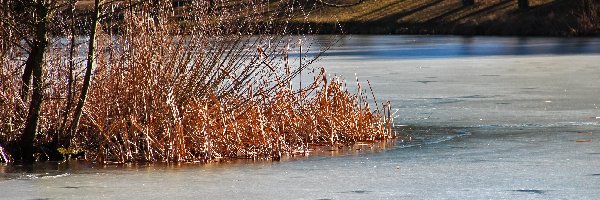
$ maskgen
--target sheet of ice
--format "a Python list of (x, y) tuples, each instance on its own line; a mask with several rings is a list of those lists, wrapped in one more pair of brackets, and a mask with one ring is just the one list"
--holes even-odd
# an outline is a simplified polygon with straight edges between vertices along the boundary
[[(379, 100), (391, 100), (393, 107), (399, 109), (399, 123), (432, 125), (436, 124), (450, 126), (480, 126), (484, 125), (519, 126), (525, 125), (552, 126), (567, 124), (597, 124), (596, 116), (600, 114), (600, 65), (600, 54), (585, 55), (553, 56), (549, 55), (527, 56), (500, 56), (433, 59), (392, 60), (388, 59), (375, 59), (359, 62), (348, 60), (326, 60), (320, 64), (327, 67), (329, 73), (343, 76), (348, 80), (370, 80)], [(354, 81), (348, 81), (348, 86), (355, 86)]]
[(582, 139), (600, 140), (596, 135), (579, 134), (574, 131), (592, 131), (598, 128), (564, 127), (560, 128), (483, 129), (467, 137), (460, 137), (443, 143), (406, 148), (391, 149), (380, 153), (369, 153), (350, 156), (320, 156), (288, 162), (260, 162), (247, 164), (200, 167), (143, 167), (126, 170), (118, 169), (87, 170), (56, 178), (15, 179), (0, 181), (2, 198), (11, 199), (149, 199), (351, 199), (561, 199), (596, 199), (599, 192), (597, 184), (600, 178), (600, 145), (596, 142), (575, 142)]
[[(395, 146), (380, 152), (359, 151), (346, 156), (316, 156), (281, 162), (253, 162), (241, 164), (171, 167), (155, 165), (115, 169), (108, 167), (100, 169), (77, 165), (67, 165), (66, 169), (55, 168), (15, 173), (8, 167), (0, 167), (0, 199), (245, 199), (597, 199), (600, 194), (600, 125), (600, 68), (599, 40), (592, 38), (555, 39), (491, 38), (465, 38), (445, 36), (360, 36), (345, 42), (346, 46), (335, 49), (318, 65), (327, 67), (329, 73), (341, 75), (353, 81), (356, 73), (360, 80), (370, 80), (379, 100), (390, 100), (399, 113), (396, 123), (417, 126), (416, 130), (406, 131), (412, 138), (405, 138)], [(355, 82), (347, 81), (350, 88)]]

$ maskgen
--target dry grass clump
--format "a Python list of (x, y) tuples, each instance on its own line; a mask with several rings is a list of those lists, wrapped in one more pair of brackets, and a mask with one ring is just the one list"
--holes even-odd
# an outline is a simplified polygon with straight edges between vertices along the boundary
[[(172, 89), (159, 87), (172, 83), (154, 84), (147, 81), (148, 75), (139, 75), (141, 81), (123, 82), (112, 80), (97, 86), (90, 103), (90, 113), (84, 122), (87, 128), (80, 133), (85, 140), (78, 143), (81, 149), (90, 149), (85, 154), (119, 162), (134, 161), (205, 161), (217, 158), (269, 158), (278, 159), (283, 155), (306, 151), (311, 144), (346, 144), (362, 141), (382, 140), (391, 137), (390, 129), (391, 119), (383, 116), (389, 113), (389, 105), (382, 110), (373, 111), (366, 105), (366, 96), (354, 95), (345, 90), (339, 81), (328, 82), (324, 70), (311, 85), (300, 90), (294, 90), (283, 84), (277, 87), (275, 92), (269, 93), (262, 86), (252, 89), (242, 96), (218, 98), (211, 88), (205, 97), (193, 97), (185, 102), (177, 102), (181, 99), (174, 95)], [(133, 89), (145, 84), (145, 89)], [(124, 91), (117, 94), (110, 91)]]
[[(329, 77), (322, 69), (305, 87), (293, 88), (291, 82), (300, 81), (296, 76), (308, 72), (310, 64), (330, 45), (315, 46), (307, 36), (290, 36), (286, 25), (274, 25), (265, 19), (278, 22), (297, 14), (297, 10), (289, 9), (271, 12), (268, 2), (245, 0), (244, 3), (232, 4), (227, 1), (217, 1), (211, 6), (195, 0), (180, 10), (174, 10), (168, 0), (157, 4), (140, 4), (125, 10), (104, 5), (106, 16), (114, 10), (122, 10), (116, 14), (122, 20), (117, 24), (105, 17), (97, 31), (95, 60), (91, 85), (80, 124), (72, 136), (68, 130), (72, 121), (75, 100), (80, 92), (85, 61), (84, 38), (73, 43), (61, 37), (53, 38), (53, 45), (46, 53), (44, 73), (44, 101), (36, 139), (37, 159), (52, 159), (52, 154), (78, 154), (89, 160), (120, 162), (204, 162), (222, 158), (278, 159), (282, 156), (307, 151), (310, 145), (342, 144), (391, 138), (391, 119), (388, 104), (369, 108), (370, 99), (360, 88), (358, 94), (352, 94), (345, 89), (343, 82), (334, 77)], [(2, 57), (0, 105), (0, 147), (18, 150), (18, 139), (24, 127), (27, 100), (19, 97), (22, 57), (16, 53)], [(78, 54), (72, 58), (68, 47), (72, 44)], [(307, 56), (308, 50), (316, 52), (315, 56)], [(74, 80), (73, 85), (68, 84), (71, 76)], [(250, 10), (260, 14), (245, 13)], [(266, 33), (254, 35), (249, 33)]]

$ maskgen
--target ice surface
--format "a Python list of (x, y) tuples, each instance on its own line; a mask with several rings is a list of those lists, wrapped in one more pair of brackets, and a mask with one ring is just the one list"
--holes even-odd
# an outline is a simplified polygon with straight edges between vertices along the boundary
[[(360, 80), (370, 80), (379, 100), (390, 100), (399, 113), (396, 124), (411, 125), (403, 128), (408, 135), (395, 146), (376, 153), (359, 151), (345, 156), (315, 156), (280, 162), (253, 162), (237, 164), (177, 167), (167, 167), (162, 165), (133, 167), (124, 169), (90, 169), (51, 170), (41, 173), (11, 173), (8, 167), (0, 167), (6, 173), (0, 180), (0, 198), (11, 199), (293, 199), (597, 199), (600, 194), (600, 109), (600, 40), (593, 38), (493, 38), (483, 37), (467, 38), (444, 36), (356, 36), (342, 42), (345, 46), (336, 48), (318, 65), (327, 67), (329, 73), (341, 75), (348, 80), (354, 80), (355, 72)], [(353, 87), (353, 81), (348, 81), (348, 86)]]

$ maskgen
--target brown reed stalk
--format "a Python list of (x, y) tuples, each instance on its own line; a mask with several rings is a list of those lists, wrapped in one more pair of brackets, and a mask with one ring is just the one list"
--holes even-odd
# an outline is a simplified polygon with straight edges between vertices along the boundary
[[(94, 69), (87, 101), (84, 106), (80, 125), (69, 138), (68, 153), (84, 155), (84, 159), (100, 162), (181, 162), (196, 161), (205, 162), (226, 158), (271, 159), (278, 160), (283, 156), (306, 151), (313, 145), (348, 144), (361, 141), (385, 140), (391, 136), (389, 104), (373, 110), (368, 106), (369, 97), (359, 89), (357, 94), (348, 92), (339, 78), (327, 75), (324, 69), (318, 70), (313, 81), (294, 90), (290, 82), (307, 70), (320, 54), (314, 57), (306, 56), (311, 46), (310, 38), (289, 35), (289, 30), (276, 25), (299, 12), (288, 9), (272, 11), (273, 5), (263, 1), (243, 0), (239, 1), (214, 1), (213, 10), (207, 10), (204, 1), (195, 1), (183, 8), (172, 8), (169, 1), (160, 1), (150, 4), (133, 2), (128, 9), (120, 9), (123, 20), (115, 26), (98, 30)], [(62, 134), (65, 113), (71, 112), (73, 105), (67, 106), (71, 93), (81, 92), (84, 57), (74, 62), (69, 58), (71, 50), (55, 43), (46, 60), (44, 97), (48, 99), (43, 106), (36, 144), (39, 148), (37, 157), (50, 157), (57, 134)], [(2, 77), (0, 99), (1, 114), (0, 145), (17, 141), (19, 131), (23, 129), (24, 116), (14, 111), (25, 104), (19, 97), (19, 62), (15, 61), (18, 56), (14, 53), (0, 60), (4, 66), (0, 72)], [(279, 6), (294, 6), (294, 1), (280, 1)], [(119, 35), (112, 34), (112, 30), (119, 30)], [(290, 59), (296, 53), (301, 56)], [(303, 41), (299, 48), (299, 38)]]

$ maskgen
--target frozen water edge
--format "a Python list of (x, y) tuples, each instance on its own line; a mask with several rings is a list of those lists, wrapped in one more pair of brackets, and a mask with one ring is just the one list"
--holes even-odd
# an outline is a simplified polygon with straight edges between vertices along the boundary
[[(335, 48), (330, 56), (318, 64), (327, 67), (329, 73), (342, 75), (348, 80), (353, 80), (356, 72), (360, 80), (370, 80), (378, 98), (382, 100), (390, 100), (399, 112), (397, 122), (414, 127), (414, 140), (377, 153), (361, 153), (350, 156), (315, 156), (288, 162), (268, 162), (196, 167), (174, 167), (150, 166), (123, 170), (93, 169), (70, 173), (66, 176), (46, 179), (0, 180), (1, 198), (12, 199), (58, 198), (63, 199), (271, 199), (596, 199), (600, 194), (597, 184), (600, 180), (600, 108), (600, 71), (597, 66), (600, 57), (595, 50), (579, 56), (573, 53), (556, 55), (533, 53), (526, 56), (503, 55), (499, 56), (471, 56), (454, 58), (443, 56), (429, 59), (405, 57), (396, 58), (392, 55), (364, 57), (345, 53), (336, 54)], [(511, 38), (485, 43), (496, 38), (477, 38), (486, 44), (493, 43), (491, 48), (504, 52), (502, 44), (509, 40), (510, 48), (520, 49), (519, 39)], [(379, 52), (387, 52), (388, 48), (403, 49), (397, 46), (387, 47), (385, 42), (403, 40), (398, 37), (369, 38), (383, 43)], [(548, 44), (559, 51), (563, 48), (551, 39), (539, 38), (534, 43)], [(570, 43), (569, 48), (579, 48), (578, 40), (560, 39)], [(429, 43), (427, 48), (435, 48), (440, 41)], [(586, 48), (597, 48), (598, 39), (594, 43)], [(448, 51), (438, 49), (433, 55)], [(406, 48), (421, 42), (410, 42)], [(476, 42), (466, 45), (470, 47), (481, 43)], [(355, 85), (348, 81), (349, 88)]]
[(583, 133), (600, 131), (596, 126), (570, 126), (554, 128), (541, 127), (499, 128), (465, 128), (472, 134), (433, 144), (413, 146), (409, 148), (393, 148), (384, 152), (360, 154), (352, 156), (316, 156), (289, 162), (261, 162), (213, 167), (182, 167), (176, 168), (148, 167), (126, 170), (93, 170), (94, 173), (75, 173), (61, 178), (21, 180), (16, 179), (1, 181), (0, 186), (6, 198), (58, 198), (131, 199), (164, 198), (245, 199), (455, 199), (595, 199), (598, 194), (597, 186), (600, 162), (600, 145), (596, 142), (575, 142), (580, 139), (600, 140), (597, 135)]

